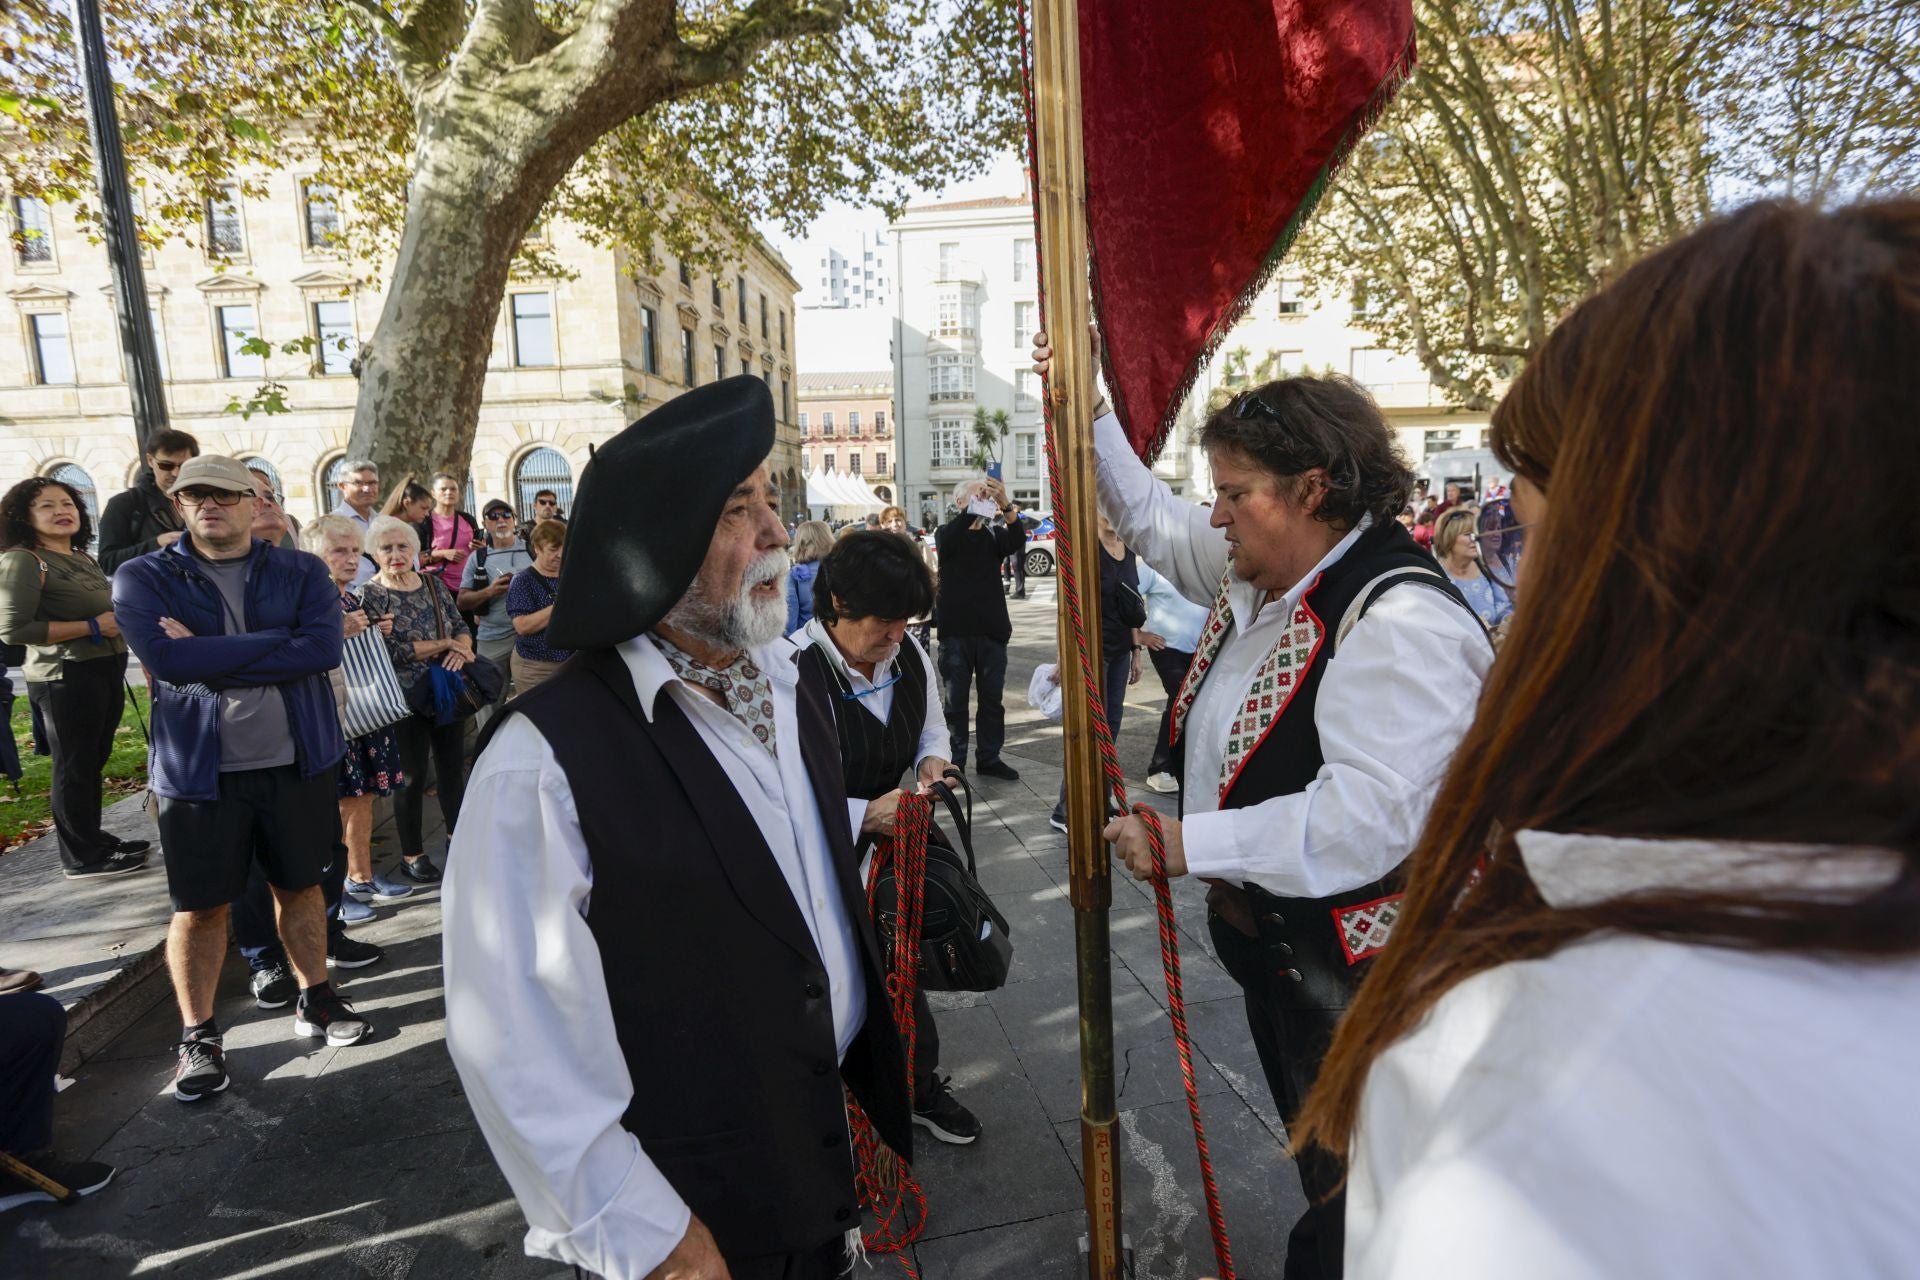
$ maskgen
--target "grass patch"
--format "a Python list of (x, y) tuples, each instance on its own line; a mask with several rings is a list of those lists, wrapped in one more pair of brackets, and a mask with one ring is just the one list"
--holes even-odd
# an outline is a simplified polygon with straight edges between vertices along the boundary
[[(50, 805), (51, 757), (33, 754), (33, 738), (29, 700), (24, 692), (15, 696), (9, 725), (24, 769), (16, 788), (0, 789), (0, 848), (12, 847), (50, 831)], [(146, 742), (135, 713), (150, 720), (149, 695), (144, 686), (135, 686), (116, 734), (112, 754), (103, 772), (106, 805), (145, 787), (147, 767)]]

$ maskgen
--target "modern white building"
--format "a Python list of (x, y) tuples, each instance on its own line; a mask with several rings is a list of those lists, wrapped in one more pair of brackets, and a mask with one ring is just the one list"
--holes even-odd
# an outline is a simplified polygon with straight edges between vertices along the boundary
[(998, 447), (998, 465), (1010, 494), (1025, 507), (1045, 507), (1047, 490), (1040, 390), (1028, 367), (1032, 334), (1039, 320), (1031, 206), (1024, 197), (995, 197), (910, 207), (890, 229), (894, 250), (895, 293), (893, 355), (898, 436), (896, 470), (903, 505), (916, 523), (929, 524), (941, 519), (956, 484), (983, 474), (974, 427), (976, 412), (1005, 413), (1010, 430)]
[(807, 297), (805, 309), (885, 309), (891, 301), (889, 247), (885, 232), (861, 232), (856, 245), (843, 247), (823, 241), (810, 248), (817, 262), (814, 275), (815, 288)]
[[(1029, 367), (1031, 336), (1039, 320), (1031, 204), (1019, 195), (912, 206), (892, 228), (895, 287), (893, 350), (897, 434), (895, 463), (902, 504), (922, 524), (942, 518), (957, 483), (983, 474), (974, 426), (977, 411), (1005, 412), (1010, 429), (997, 459), (1009, 493), (1025, 507), (1050, 506), (1040, 389)], [(1348, 374), (1374, 395), (1416, 469), (1430, 454), (1481, 445), (1489, 415), (1450, 406), (1416, 359), (1385, 348), (1366, 328), (1365, 288), (1340, 297), (1303, 297), (1298, 281), (1280, 274), (1264, 289), (1203, 372), (1154, 470), (1178, 493), (1203, 500), (1212, 497), (1211, 476), (1194, 437), (1210, 403), (1241, 385), (1302, 372)]]

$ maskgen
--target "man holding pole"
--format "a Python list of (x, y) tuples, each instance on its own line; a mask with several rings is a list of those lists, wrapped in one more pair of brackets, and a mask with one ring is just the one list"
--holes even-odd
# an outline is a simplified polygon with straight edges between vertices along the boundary
[[(1174, 759), (1183, 779), (1183, 820), (1164, 823), (1167, 875), (1196, 874), (1210, 881), (1208, 927), (1222, 962), (1244, 989), (1250, 1028), (1281, 1117), (1291, 1124), (1311, 1086), (1338, 1019), (1398, 914), (1392, 874), (1413, 847), (1451, 751), (1468, 723), (1494, 651), (1469, 607), (1395, 519), (1413, 480), (1375, 403), (1347, 378), (1296, 377), (1256, 387), (1210, 416), (1201, 433), (1218, 493), (1210, 510), (1180, 499), (1132, 452), (1118, 419), (1100, 405), (1094, 427), (1099, 504), (1130, 546), (1189, 599), (1212, 606), (1191, 667), (1173, 703)], [(1323, 1151), (1295, 1153), (1310, 1207), (1292, 1233), (1285, 1274), (1291, 1280), (1340, 1275), (1343, 1237), (1336, 1167)], [(1106, 827), (1115, 855), (1141, 880), (1150, 877), (1151, 856), (1143, 820), (1127, 816)], [(1052, 352), (1037, 334), (1036, 367), (1044, 374)]]

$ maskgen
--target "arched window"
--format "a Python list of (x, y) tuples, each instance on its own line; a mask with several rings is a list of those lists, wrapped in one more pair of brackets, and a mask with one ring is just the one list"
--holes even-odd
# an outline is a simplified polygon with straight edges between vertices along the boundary
[(315, 499), (316, 515), (324, 515), (333, 511), (340, 505), (341, 499), (337, 486), (343, 475), (346, 454), (340, 451), (323, 460), (316, 469), (316, 486)]
[(47, 474), (73, 488), (78, 494), (91, 522), (97, 528), (99, 516), (96, 488), (89, 473), (75, 463), (63, 463), (51, 469)]
[(286, 493), (284, 483), (276, 467), (265, 457), (255, 455), (241, 458), (242, 463), (250, 469), (256, 469), (265, 473), (269, 478), (276, 500), (284, 507)]
[(543, 489), (551, 489), (558, 497), (560, 514), (565, 515), (572, 509), (573, 483), (571, 467), (564, 456), (552, 448), (543, 446), (529, 451), (518, 460), (513, 471), (513, 499), (517, 510), (524, 515), (532, 512), (534, 495)]

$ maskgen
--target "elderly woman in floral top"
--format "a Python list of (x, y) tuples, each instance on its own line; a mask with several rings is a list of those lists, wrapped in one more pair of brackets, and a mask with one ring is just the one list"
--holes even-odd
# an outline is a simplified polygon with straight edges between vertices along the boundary
[[(365, 548), (380, 570), (363, 588), (362, 599), (369, 615), (392, 622), (386, 640), (400, 681), (411, 697), (415, 686), (429, 678), (428, 667), (435, 663), (456, 673), (474, 658), (473, 635), (458, 613), (456, 600), (439, 575), (415, 570), (421, 547), (414, 527), (385, 516), (373, 520), (365, 536)], [(415, 711), (395, 727), (405, 781), (394, 802), (395, 815), (404, 857), (402, 873), (420, 884), (437, 883), (443, 872), (425, 856), (422, 824), (424, 783), (431, 759), (443, 821), (449, 838), (454, 830), (464, 790), (464, 720), (441, 724)]]

